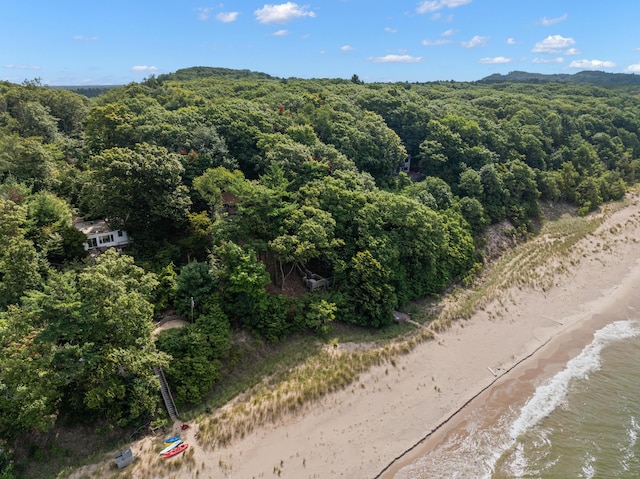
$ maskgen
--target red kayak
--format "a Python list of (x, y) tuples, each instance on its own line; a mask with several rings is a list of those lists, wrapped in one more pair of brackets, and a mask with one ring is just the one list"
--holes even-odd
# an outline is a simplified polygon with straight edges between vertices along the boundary
[(190, 446), (186, 443), (183, 443), (178, 446), (172, 449), (168, 452), (164, 454), (163, 453), (163, 457), (168, 458), (176, 455), (182, 452), (188, 448)]

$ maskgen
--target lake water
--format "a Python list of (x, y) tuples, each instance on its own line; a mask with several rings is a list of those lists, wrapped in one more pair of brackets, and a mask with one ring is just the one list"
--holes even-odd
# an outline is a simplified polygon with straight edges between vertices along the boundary
[(449, 434), (433, 449), (395, 474), (394, 479), (473, 478), (640, 478), (640, 317), (633, 319), (611, 323), (597, 332), (592, 342), (570, 360), (561, 371), (535, 388), (534, 393), (511, 404), (505, 403), (496, 407), (497, 412), (481, 408), (474, 409), (461, 427)]

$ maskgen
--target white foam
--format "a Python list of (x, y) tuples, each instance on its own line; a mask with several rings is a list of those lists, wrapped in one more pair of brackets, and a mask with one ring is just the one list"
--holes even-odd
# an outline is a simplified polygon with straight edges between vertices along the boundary
[(586, 479), (594, 479), (596, 472), (594, 465), (595, 461), (596, 461), (596, 457), (592, 455), (587, 455), (589, 457), (585, 458), (585, 462), (582, 467), (583, 477)]
[[(527, 470), (528, 462), (521, 444), (516, 443), (517, 437), (534, 426), (565, 400), (572, 379), (585, 377), (600, 367), (600, 353), (605, 346), (616, 341), (640, 335), (640, 321), (620, 321), (607, 326), (595, 334), (593, 342), (567, 364), (566, 368), (537, 389), (534, 394), (520, 411), (511, 411), (500, 418), (494, 426), (487, 429), (476, 429), (472, 418), (467, 425), (467, 434), (450, 438), (447, 442), (414, 463), (405, 467), (396, 474), (395, 478), (443, 478), (452, 479), (472, 477), (488, 479), (494, 476), (495, 468), (503, 454), (515, 446), (509, 466), (511, 477), (524, 477)], [(583, 468), (584, 477), (593, 479), (595, 471), (592, 464), (588, 459)], [(547, 436), (541, 431), (539, 439), (549, 442)], [(634, 431), (638, 431), (640, 437), (640, 429), (633, 427)]]
[(510, 436), (513, 440), (534, 426), (541, 420), (563, 403), (566, 398), (572, 380), (577, 379), (588, 378), (590, 373), (600, 368), (600, 353), (605, 346), (616, 341), (634, 337), (640, 335), (640, 321), (617, 321), (596, 332), (593, 342), (584, 348), (578, 356), (568, 362), (564, 369), (538, 388), (522, 409), (519, 416), (512, 425), (510, 431)]
[(635, 448), (638, 438), (638, 434), (640, 431), (640, 425), (633, 415), (630, 419), (630, 423), (627, 429), (627, 435), (628, 443), (622, 448), (623, 456), (621, 462), (621, 464), (625, 472), (628, 472), (630, 468), (629, 464), (635, 459)]

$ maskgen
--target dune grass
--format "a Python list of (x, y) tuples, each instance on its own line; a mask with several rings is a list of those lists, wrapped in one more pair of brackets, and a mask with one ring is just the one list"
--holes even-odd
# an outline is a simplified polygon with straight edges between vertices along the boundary
[[(624, 202), (608, 205), (598, 213), (584, 217), (572, 216), (565, 216), (552, 221), (546, 221), (536, 237), (519, 245), (485, 268), (472, 287), (456, 291), (450, 297), (437, 320), (432, 324), (435, 331), (446, 329), (456, 319), (468, 319), (476, 312), (485, 308), (493, 301), (504, 308), (510, 298), (504, 294), (513, 288), (519, 289), (528, 288), (545, 291), (553, 287), (559, 276), (566, 273), (580, 262), (581, 258), (588, 254), (588, 244), (579, 243), (590, 236), (594, 236), (599, 226), (616, 210), (625, 206)], [(608, 239), (601, 244), (603, 248), (610, 247)]]

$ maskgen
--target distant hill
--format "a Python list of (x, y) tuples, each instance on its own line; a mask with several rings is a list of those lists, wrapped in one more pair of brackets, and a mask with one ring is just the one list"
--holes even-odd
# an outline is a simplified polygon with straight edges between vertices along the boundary
[(122, 85), (85, 85), (81, 86), (51, 86), (48, 88), (57, 89), (63, 89), (71, 91), (78, 94), (83, 95), (89, 98), (97, 97), (105, 93), (109, 90), (117, 87)]
[(276, 79), (278, 78), (261, 72), (257, 72), (245, 69), (241, 70), (217, 67), (196, 66), (191, 68), (180, 69), (172, 73), (157, 75), (157, 81), (184, 81), (212, 77), (218, 77), (226, 79)]
[(583, 71), (573, 74), (546, 74), (532, 73), (520, 71), (514, 71), (505, 75), (499, 74), (494, 74), (484, 78), (476, 82), (485, 84), (511, 82), (532, 83), (547, 83), (551, 82), (564, 83), (572, 83), (589, 84), (601, 86), (629, 86), (631, 85), (640, 86), (640, 75), (620, 73), (609, 73), (601, 71)]

